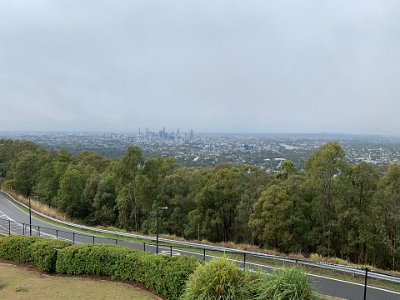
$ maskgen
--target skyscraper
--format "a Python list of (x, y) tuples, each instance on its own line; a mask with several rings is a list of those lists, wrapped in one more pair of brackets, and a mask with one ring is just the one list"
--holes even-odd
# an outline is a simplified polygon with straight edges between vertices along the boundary
[(194, 136), (194, 133), (192, 128), (190, 131), (190, 140), (193, 140)]

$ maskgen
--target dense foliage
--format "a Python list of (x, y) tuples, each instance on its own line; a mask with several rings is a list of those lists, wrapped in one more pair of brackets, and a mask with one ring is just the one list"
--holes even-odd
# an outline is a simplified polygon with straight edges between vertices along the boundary
[(39, 270), (49, 272), (55, 272), (57, 254), (59, 250), (71, 245), (71, 243), (65, 241), (44, 239), (37, 237), (14, 235), (0, 240), (0, 258), (15, 261), (21, 263), (31, 263)]
[(138, 250), (112, 245), (74, 245), (63, 249), (59, 252), (57, 261), (56, 270), (59, 273), (78, 275), (88, 274), (109, 276), (115, 279), (126, 280), (143, 284), (148, 288), (164, 296), (168, 299), (178, 299), (182, 293), (186, 281), (188, 277), (195, 269), (199, 263), (196, 258), (188, 257), (171, 257), (160, 255), (149, 254)]
[[(41, 201), (74, 218), (78, 218), (91, 225), (110, 225), (146, 233), (156, 231), (157, 214), (161, 217), (160, 231), (192, 239), (206, 239), (213, 242), (228, 241), (253, 244), (283, 252), (316, 253), (326, 256), (336, 256), (357, 263), (370, 264), (389, 269), (400, 270), (400, 163), (379, 168), (363, 162), (352, 164), (346, 163), (344, 151), (338, 143), (332, 142), (319, 147), (308, 159), (303, 170), (297, 170), (292, 162), (286, 161), (281, 164), (281, 173), (269, 174), (255, 166), (223, 164), (212, 167), (188, 168), (177, 168), (173, 157), (144, 159), (139, 148), (131, 146), (121, 160), (108, 160), (95, 153), (85, 152), (73, 156), (66, 151), (46, 151), (33, 143), (20, 141), (0, 140), (0, 170), (7, 186), (26, 196), (36, 194)], [(170, 209), (159, 211), (165, 205)]]

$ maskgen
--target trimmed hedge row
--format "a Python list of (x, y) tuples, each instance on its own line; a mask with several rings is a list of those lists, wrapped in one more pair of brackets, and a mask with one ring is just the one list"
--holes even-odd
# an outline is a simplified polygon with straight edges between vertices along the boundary
[(183, 292), (187, 278), (196, 269), (199, 264), (198, 259), (191, 257), (171, 257), (160, 255), (149, 254), (138, 250), (112, 245), (94, 245), (82, 244), (68, 247), (59, 251), (56, 266), (57, 273), (72, 274), (77, 275), (86, 274), (110, 276), (115, 279), (130, 281), (143, 284), (148, 288), (169, 299), (178, 299)]
[(142, 284), (157, 293), (169, 299), (175, 300), (181, 298), (188, 276), (193, 273), (200, 263), (196, 258), (181, 256), (171, 257), (146, 253), (139, 250), (113, 245), (71, 244), (67, 242), (36, 237), (14, 235), (0, 240), (0, 258), (15, 261), (21, 263), (31, 263), (39, 270), (64, 274), (79, 275), (87, 274), (94, 275), (109, 276), (115, 279), (124, 280)]
[(15, 261), (19, 263), (32, 263), (38, 270), (49, 272), (54, 272), (57, 258), (57, 249), (61, 249), (70, 246), (71, 243), (63, 241), (46, 239), (30, 236), (22, 236), (14, 235), (0, 240), (0, 258)]

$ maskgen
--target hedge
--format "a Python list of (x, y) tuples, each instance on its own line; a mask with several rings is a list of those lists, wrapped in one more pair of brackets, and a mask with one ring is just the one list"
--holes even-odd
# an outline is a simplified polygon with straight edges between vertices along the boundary
[(32, 263), (38, 270), (49, 272), (54, 272), (55, 270), (57, 254), (57, 249), (62, 249), (72, 244), (64, 241), (39, 238), (40, 237), (26, 236), (13, 235), (8, 237), (7, 237), (0, 240), (0, 258), (15, 261), (21, 263)]
[(26, 236), (12, 235), (1, 240), (0, 249), (0, 257), (4, 259), (9, 260), (15, 261), (19, 263), (29, 263), (33, 261), (31, 253), (28, 249), (32, 244), (40, 240), (40, 237)]
[(130, 281), (143, 284), (148, 288), (169, 299), (179, 299), (183, 291), (187, 278), (196, 268), (199, 264), (198, 260), (195, 258), (181, 256), (177, 257), (170, 257), (145, 253), (135, 249), (125, 248), (121, 246), (109, 245), (73, 245), (59, 251), (56, 266), (57, 273), (71, 274), (78, 275), (86, 274), (110, 276), (115, 279)]
[(57, 254), (59, 250), (71, 245), (72, 243), (60, 240), (44, 239), (40, 240), (35, 242), (29, 246), (28, 250), (31, 254), (33, 264), (38, 270), (48, 272), (55, 272), (57, 258)]
[(89, 274), (94, 275), (113, 276), (115, 269), (117, 259), (121, 256), (128, 254), (131, 250), (131, 249), (121, 247), (112, 245), (106, 245), (100, 244), (96, 245), (86, 244), (77, 244), (60, 251), (57, 261), (56, 268), (57, 273), (71, 274), (76, 275)]
[(37, 237), (13, 235), (0, 240), (0, 258), (21, 263), (30, 263), (41, 271), (78, 275), (89, 274), (94, 275), (109, 276), (115, 279), (124, 280), (142, 284), (157, 293), (169, 299), (179, 299), (183, 292), (187, 278), (197, 267), (200, 263), (196, 258), (180, 256), (172, 257), (150, 254), (134, 249), (113, 245), (96, 245), (86, 244), (72, 245), (67, 242)]

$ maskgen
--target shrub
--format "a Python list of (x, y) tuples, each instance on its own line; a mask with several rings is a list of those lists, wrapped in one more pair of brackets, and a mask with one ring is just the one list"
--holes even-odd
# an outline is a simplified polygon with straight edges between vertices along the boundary
[(252, 295), (252, 277), (249, 276), (235, 265), (224, 259), (216, 259), (204, 265), (200, 265), (190, 277), (186, 285), (185, 291), (182, 298), (185, 300), (197, 300), (216, 299), (220, 300), (237, 299), (253, 299), (254, 295)]
[(29, 246), (28, 250), (31, 254), (33, 263), (36, 268), (41, 271), (49, 272), (53, 272), (55, 271), (57, 256), (58, 249), (62, 249), (71, 245), (71, 243), (65, 241), (57, 240), (46, 239), (42, 239), (35, 242)]
[(21, 263), (29, 263), (33, 260), (31, 252), (28, 249), (32, 244), (36, 242), (40, 239), (39, 237), (27, 236), (12, 235), (2, 239), (0, 246), (0, 257), (4, 259), (9, 260), (15, 261)]
[(61, 273), (77, 275), (88, 274), (96, 275), (113, 276), (115, 270), (116, 260), (118, 259), (120, 252), (124, 254), (129, 253), (130, 249), (125, 248), (113, 245), (102, 245), (78, 244), (60, 250), (59, 253), (56, 265), (56, 269), (57, 273)]
[(258, 290), (259, 290), (257, 300), (265, 300), (269, 299), (274, 300), (283, 300), (287, 299), (296, 300), (305, 300), (318, 299), (312, 290), (311, 286), (311, 282), (309, 278), (300, 268), (294, 267), (290, 268), (278, 269), (271, 274), (262, 276), (259, 281)]

